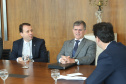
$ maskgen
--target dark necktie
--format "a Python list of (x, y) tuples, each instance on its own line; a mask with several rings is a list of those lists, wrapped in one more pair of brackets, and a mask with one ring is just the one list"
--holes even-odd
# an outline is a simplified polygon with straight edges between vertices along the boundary
[(76, 42), (74, 48), (72, 52), (72, 57), (74, 57), (77, 49), (78, 48), (78, 44), (80, 41), (79, 40), (75, 40)]

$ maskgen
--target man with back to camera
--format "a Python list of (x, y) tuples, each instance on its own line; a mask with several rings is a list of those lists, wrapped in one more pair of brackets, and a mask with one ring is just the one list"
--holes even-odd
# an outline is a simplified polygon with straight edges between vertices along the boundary
[(94, 61), (96, 54), (96, 43), (92, 41), (85, 38), (84, 39), (84, 35), (86, 31), (86, 23), (84, 21), (80, 20), (81, 21), (76, 21), (73, 25), (73, 33), (75, 38), (71, 40), (65, 41), (63, 46), (60, 52), (57, 57), (57, 61), (63, 64), (72, 63), (77, 63), (78, 65), (83, 64), (87, 64), (85, 65), (90, 64)]
[(104, 22), (96, 24), (93, 26), (94, 37), (95, 35), (97, 45), (104, 50), (99, 56), (98, 59), (97, 67), (96, 68), (91, 75), (87, 78), (86, 83), (87, 84), (104, 84), (102, 83), (107, 84), (126, 84), (126, 47), (121, 43), (120, 42), (118, 43), (114, 41), (114, 36), (113, 27), (111, 23), (107, 23)]
[(19, 30), (20, 34), (23, 38), (20, 39), (13, 42), (13, 46), (11, 55), (10, 59), (13, 60), (22, 61), (22, 55), (28, 55), (31, 59), (32, 61), (37, 62), (47, 62), (48, 58), (46, 55), (46, 48), (44, 39), (40, 39), (35, 37), (33, 37), (33, 31), (31, 25), (28, 23), (23, 23), (19, 25)]

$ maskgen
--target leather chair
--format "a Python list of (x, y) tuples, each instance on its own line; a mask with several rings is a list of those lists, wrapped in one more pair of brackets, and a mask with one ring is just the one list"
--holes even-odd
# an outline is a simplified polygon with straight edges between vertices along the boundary
[(95, 58), (94, 61), (89, 65), (95, 65)]
[(2, 59), (9, 60), (9, 58), (11, 54), (11, 49), (3, 49), (2, 58)]
[(46, 55), (48, 58), (48, 63), (50, 63), (50, 58), (49, 51), (46, 51)]

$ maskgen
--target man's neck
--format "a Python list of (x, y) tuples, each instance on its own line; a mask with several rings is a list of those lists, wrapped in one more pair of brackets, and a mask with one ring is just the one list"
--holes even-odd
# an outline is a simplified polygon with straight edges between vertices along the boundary
[(102, 48), (104, 50), (107, 48), (110, 43), (111, 42), (107, 43), (102, 43), (101, 49)]
[(25, 42), (30, 42), (32, 40), (28, 41), (30, 40), (26, 40), (24, 39)]
[(76, 39), (75, 37), (75, 40), (82, 40), (84, 38)]

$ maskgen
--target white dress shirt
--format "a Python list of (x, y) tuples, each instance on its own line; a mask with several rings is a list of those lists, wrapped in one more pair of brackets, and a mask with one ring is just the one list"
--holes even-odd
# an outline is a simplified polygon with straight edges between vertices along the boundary
[[(22, 55), (29, 56), (30, 59), (34, 58), (32, 56), (32, 40), (28, 42), (27, 43), (24, 39), (23, 44), (22, 51)], [(17, 60), (18, 62), (18, 57)]]

